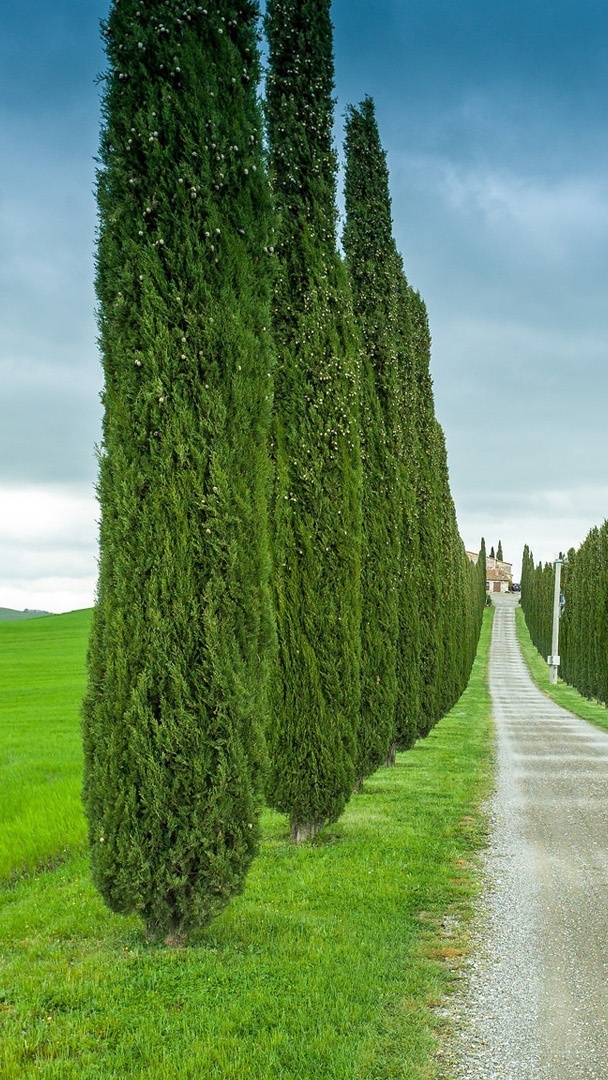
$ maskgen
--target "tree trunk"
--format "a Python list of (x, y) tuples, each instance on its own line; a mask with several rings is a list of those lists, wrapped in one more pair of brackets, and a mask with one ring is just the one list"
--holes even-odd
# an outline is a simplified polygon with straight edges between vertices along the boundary
[[(169, 947), (183, 947), (188, 944), (188, 933), (180, 928), (179, 924), (176, 919), (170, 917), (168, 930), (163, 939), (165, 945)], [(163, 935), (163, 929), (156, 923), (149, 922), (146, 927), (146, 934), (148, 941), (158, 943)]]
[(291, 842), (298, 844), (303, 843), (314, 838), (321, 827), (321, 823), (315, 822), (301, 823), (291, 822)]
[(384, 764), (388, 767), (391, 767), (395, 765), (396, 758), (397, 744), (394, 742), (392, 742), (389, 747)]
[(180, 932), (171, 930), (164, 939), (164, 944), (169, 947), (176, 948), (185, 947), (188, 943), (188, 935)]

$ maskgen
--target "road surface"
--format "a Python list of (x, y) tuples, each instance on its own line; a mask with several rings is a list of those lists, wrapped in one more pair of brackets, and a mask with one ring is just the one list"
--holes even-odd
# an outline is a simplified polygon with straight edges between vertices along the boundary
[(492, 834), (486, 860), (487, 885), (480, 909), (477, 944), (464, 976), (464, 986), (453, 1007), (461, 1033), (444, 1076), (482, 1080), (608, 1080), (608, 736), (554, 704), (532, 684), (515, 638), (515, 595), (497, 596), (490, 660), (490, 683), (497, 734), (498, 771), (496, 792), (491, 807)]

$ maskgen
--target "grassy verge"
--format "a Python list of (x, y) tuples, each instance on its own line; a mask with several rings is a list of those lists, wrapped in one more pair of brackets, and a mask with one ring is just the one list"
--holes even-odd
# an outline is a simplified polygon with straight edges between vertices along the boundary
[(91, 612), (86, 610), (46, 618), (0, 623), (0, 849), (0, 879), (25, 870), (32, 871), (43, 863), (85, 848), (85, 827), (80, 798), (82, 763), (79, 714), (84, 685), (86, 648)]
[(0, 891), (0, 1078), (11, 1078), (191, 1080), (429, 1080), (437, 1074), (434, 1061), (438, 1024), (438, 1008), (453, 980), (453, 960), (463, 948), (461, 921), (470, 909), (477, 889), (476, 854), (483, 842), (485, 823), (479, 808), (488, 790), (493, 746), (486, 673), (492, 611), (485, 617), (479, 653), (468, 688), (452, 712), (392, 769), (380, 769), (352, 800), (341, 821), (312, 844), (297, 849), (290, 845), (284, 820), (268, 811), (264, 818), (264, 843), (241, 896), (185, 950), (149, 946), (138, 922), (108, 913), (90, 884), (84, 855)]
[(585, 720), (604, 730), (608, 730), (608, 711), (604, 705), (586, 698), (573, 687), (559, 678), (557, 684), (549, 684), (549, 666), (532, 643), (525, 620), (523, 611), (519, 606), (516, 610), (516, 630), (519, 643), (531, 676), (537, 687), (559, 705)]

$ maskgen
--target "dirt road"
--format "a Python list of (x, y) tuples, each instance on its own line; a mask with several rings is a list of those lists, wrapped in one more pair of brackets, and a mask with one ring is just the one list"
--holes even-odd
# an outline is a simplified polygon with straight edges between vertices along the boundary
[(608, 736), (550, 702), (531, 682), (515, 637), (515, 596), (497, 597), (490, 661), (490, 685), (497, 731), (498, 767), (497, 790), (492, 805), (492, 836), (487, 857), (487, 888), (480, 911), (479, 940), (465, 976), (464, 989), (456, 1004), (463, 1032), (446, 1076), (499, 1080), (607, 1080), (608, 1071)]

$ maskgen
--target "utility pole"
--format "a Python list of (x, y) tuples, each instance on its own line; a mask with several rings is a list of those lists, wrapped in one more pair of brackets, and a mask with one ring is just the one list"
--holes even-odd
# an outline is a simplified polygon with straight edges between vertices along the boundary
[(552, 655), (548, 657), (548, 663), (550, 667), (550, 684), (556, 684), (558, 677), (558, 669), (560, 662), (560, 657), (558, 652), (559, 646), (559, 622), (561, 610), (560, 600), (561, 592), (561, 570), (563, 562), (563, 558), (559, 557), (555, 560), (555, 576), (552, 635)]

